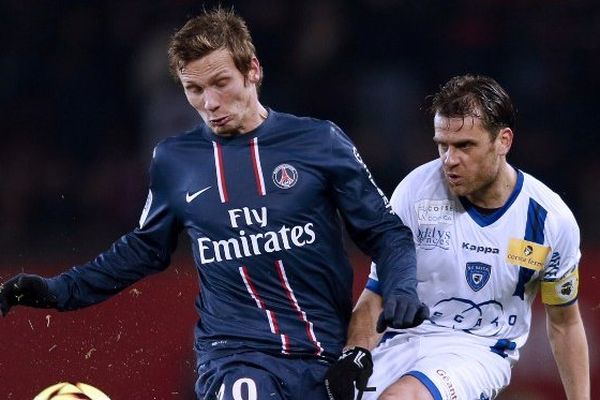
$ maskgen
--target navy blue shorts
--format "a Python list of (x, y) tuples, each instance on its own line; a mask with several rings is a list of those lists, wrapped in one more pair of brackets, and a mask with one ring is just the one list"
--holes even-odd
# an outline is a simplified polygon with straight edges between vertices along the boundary
[(279, 357), (258, 352), (247, 352), (211, 360), (199, 366), (198, 371), (199, 376), (195, 389), (199, 400), (309, 400), (328, 400), (324, 383), (325, 375), (329, 365), (324, 361), (316, 359), (289, 358)]

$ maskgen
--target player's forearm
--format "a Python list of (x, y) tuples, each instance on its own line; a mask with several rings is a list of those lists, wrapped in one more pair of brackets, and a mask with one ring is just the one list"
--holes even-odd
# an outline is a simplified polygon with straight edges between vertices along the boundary
[(381, 335), (376, 332), (376, 323), (382, 309), (382, 297), (365, 288), (354, 309), (349, 327), (348, 337), (346, 347), (359, 346), (371, 350), (380, 342)]
[(57, 300), (57, 308), (62, 311), (73, 310), (97, 304), (107, 299), (146, 276), (162, 270), (168, 265), (170, 254), (146, 238), (139, 234), (132, 232), (125, 235), (115, 242), (111, 248), (101, 254), (93, 260), (82, 265), (74, 267), (52, 278), (46, 279), (49, 291)]
[(376, 260), (377, 266), (377, 273), (380, 284), (381, 293), (385, 299), (394, 295), (407, 295), (417, 297), (416, 260), (416, 253), (412, 234), (408, 228), (404, 226), (403, 227), (388, 245), (388, 246), (379, 253)]
[(590, 400), (590, 378), (588, 348), (586, 337), (582, 321), (580, 318), (567, 324), (553, 324), (550, 320), (547, 327), (548, 335), (552, 349), (559, 371), (565, 392), (568, 400)]

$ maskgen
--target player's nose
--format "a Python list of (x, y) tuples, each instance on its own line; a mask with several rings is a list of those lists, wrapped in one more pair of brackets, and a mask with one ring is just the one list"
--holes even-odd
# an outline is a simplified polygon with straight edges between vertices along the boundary
[(442, 158), (444, 164), (449, 167), (452, 166), (457, 165), (459, 161), (457, 151), (450, 146), (443, 155)]
[(217, 110), (219, 107), (220, 103), (217, 94), (210, 90), (206, 90), (204, 94), (204, 108), (207, 110), (212, 112)]

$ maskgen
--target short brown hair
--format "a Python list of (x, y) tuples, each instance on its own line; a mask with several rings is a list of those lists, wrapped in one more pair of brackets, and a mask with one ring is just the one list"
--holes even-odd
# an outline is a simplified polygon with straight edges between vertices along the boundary
[(508, 94), (495, 80), (486, 76), (468, 74), (454, 77), (444, 84), (436, 94), (432, 96), (430, 111), (432, 115), (438, 114), (445, 117), (454, 118), (476, 117), (481, 119), (483, 127), (495, 138), (500, 129), (506, 127), (514, 129), (516, 119), (514, 107)]
[(170, 72), (174, 78), (178, 81), (178, 73), (187, 63), (201, 58), (218, 49), (227, 49), (230, 53), (236, 66), (241, 73), (246, 76), (250, 68), (252, 58), (257, 54), (250, 33), (244, 20), (231, 9), (227, 10), (220, 7), (209, 10), (204, 10), (202, 14), (188, 20), (172, 37), (169, 45), (168, 56)]

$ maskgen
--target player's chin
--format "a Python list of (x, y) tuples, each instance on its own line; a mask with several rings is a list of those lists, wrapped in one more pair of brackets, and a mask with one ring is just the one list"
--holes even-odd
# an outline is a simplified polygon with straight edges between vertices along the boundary
[(218, 127), (213, 126), (211, 128), (214, 134), (221, 136), (228, 136), (226, 137), (234, 136), (238, 135), (240, 133), (239, 130), (226, 126), (216, 126)]
[(455, 195), (460, 197), (464, 197), (468, 195), (470, 193), (469, 192), (468, 188), (463, 185), (458, 185), (449, 183), (448, 186), (451, 192)]

